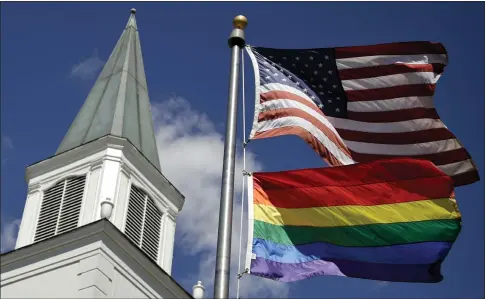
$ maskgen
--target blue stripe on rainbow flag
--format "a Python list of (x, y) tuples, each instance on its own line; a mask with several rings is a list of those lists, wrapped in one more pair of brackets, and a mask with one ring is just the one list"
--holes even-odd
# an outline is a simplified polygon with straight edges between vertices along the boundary
[(323, 242), (299, 245), (285, 245), (262, 239), (253, 238), (253, 252), (258, 257), (277, 262), (293, 264), (303, 263), (321, 259), (330, 260), (334, 259), (366, 262), (375, 263), (400, 264), (431, 264), (439, 260), (444, 260), (451, 248), (452, 243), (448, 242), (429, 242), (373, 247), (345, 247)]

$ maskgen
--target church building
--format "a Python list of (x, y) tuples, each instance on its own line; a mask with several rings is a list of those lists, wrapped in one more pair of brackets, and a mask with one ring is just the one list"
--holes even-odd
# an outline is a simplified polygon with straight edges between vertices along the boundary
[[(162, 173), (154, 131), (140, 42), (135, 16), (136, 10), (132, 9), (127, 25), (85, 101), (54, 155), (27, 167), (25, 178), (28, 186), (28, 190), (15, 250), (1, 255), (1, 297), (8, 298), (194, 298), (171, 277), (176, 219), (184, 204), (185, 198)], [(203, 286), (198, 282), (193, 293), (196, 298), (202, 297)]]

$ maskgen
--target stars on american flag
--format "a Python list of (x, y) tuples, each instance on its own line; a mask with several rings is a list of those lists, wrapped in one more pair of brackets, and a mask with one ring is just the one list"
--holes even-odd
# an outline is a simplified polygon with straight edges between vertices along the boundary
[[(257, 59), (262, 67), (261, 72), (262, 84), (269, 83), (277, 83), (287, 85), (301, 91), (304, 94), (311, 100), (327, 115), (336, 115), (346, 110), (346, 101), (338, 101), (344, 94), (339, 77), (336, 72), (337, 71), (335, 61), (333, 58), (334, 53), (330, 51), (324, 52), (293, 50), (284, 53), (270, 49), (266, 49), (267, 53), (259, 52), (261, 55)], [(266, 60), (270, 62), (271, 66)]]

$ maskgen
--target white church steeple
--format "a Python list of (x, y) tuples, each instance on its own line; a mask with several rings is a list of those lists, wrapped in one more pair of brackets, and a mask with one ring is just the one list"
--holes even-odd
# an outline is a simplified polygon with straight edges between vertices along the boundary
[(134, 9), (132, 9), (128, 23), (109, 58), (54, 156), (27, 167), (26, 174), (28, 193), (17, 241), (16, 249), (50, 238), (106, 217), (149, 257), (170, 274), (172, 263), (176, 217), (184, 203), (184, 196), (162, 175), (155, 138), (139, 37)]

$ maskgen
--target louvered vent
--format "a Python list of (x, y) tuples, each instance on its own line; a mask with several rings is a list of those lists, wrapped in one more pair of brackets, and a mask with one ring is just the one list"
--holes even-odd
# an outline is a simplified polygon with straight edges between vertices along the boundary
[(68, 231), (77, 227), (79, 219), (80, 212), (84, 190), (86, 177), (84, 176), (80, 176), (78, 177), (72, 177), (58, 183), (54, 186), (44, 191), (44, 194), (36, 230), (34, 242), (40, 241), (61, 233)]
[(161, 229), (162, 213), (155, 205), (153, 201), (144, 191), (137, 187), (132, 185), (129, 199), (126, 224), (125, 229), (125, 233), (130, 240), (136, 244), (151, 258), (156, 262), (158, 258), (160, 235)]

